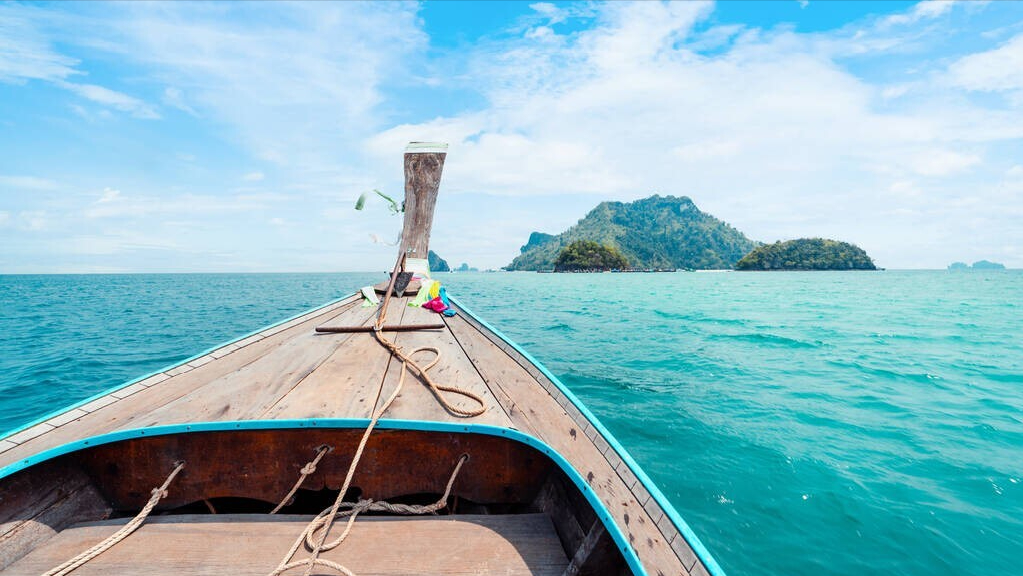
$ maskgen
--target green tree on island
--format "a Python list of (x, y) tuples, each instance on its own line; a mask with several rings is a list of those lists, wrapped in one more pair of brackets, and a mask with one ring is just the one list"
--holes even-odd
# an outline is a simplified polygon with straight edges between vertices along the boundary
[(555, 271), (594, 270), (607, 270), (624, 268), (628, 266), (628, 261), (615, 247), (606, 246), (590, 240), (578, 240), (563, 248), (558, 255), (555, 264)]
[(735, 266), (735, 270), (876, 270), (873, 260), (860, 248), (849, 243), (819, 238), (794, 240), (759, 246), (741, 259)]

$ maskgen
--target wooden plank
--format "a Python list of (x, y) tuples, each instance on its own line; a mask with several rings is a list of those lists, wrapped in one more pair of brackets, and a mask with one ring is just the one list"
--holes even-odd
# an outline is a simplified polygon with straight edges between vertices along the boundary
[[(294, 337), (311, 333), (314, 327), (343, 313), (358, 303), (350, 303), (346, 306), (325, 311), (319, 310), (307, 314), (302, 322), (270, 338), (255, 341), (218, 360), (162, 382), (121, 400), (108, 394), (78, 408), (89, 414), (30, 440), (0, 454), (0, 466), (4, 466), (38, 452), (76, 440), (120, 429), (132, 428), (148, 425), (174, 423), (170, 421), (156, 421), (146, 417), (154, 408), (163, 406), (214, 380), (236, 372)], [(183, 421), (195, 421), (186, 415), (182, 415)]]
[[(207, 382), (185, 395), (152, 411), (145, 419), (146, 425), (169, 422), (232, 420), (258, 418), (301, 382), (345, 343), (346, 338), (323, 338), (310, 330), (292, 336), (275, 348), (234, 372)], [(353, 324), (364, 322), (372, 313), (371, 309), (356, 307), (348, 309), (334, 320)]]
[[(282, 430), (233, 430), (180, 435), (144, 436), (93, 448), (66, 459), (83, 469), (114, 509), (131, 511), (143, 508), (152, 488), (160, 483), (177, 460), (188, 464), (175, 480), (171, 491), (159, 504), (158, 511), (170, 510), (206, 499), (237, 498), (263, 501), (267, 507), (256, 506), (250, 510), (269, 511), (294, 484), (302, 467), (311, 460), (318, 446), (327, 445), (335, 449), (321, 460), (303, 486), (303, 490), (320, 491), (324, 486), (336, 491), (343, 482), (350, 465), (351, 458), (363, 434), (363, 428), (341, 429), (306, 428)], [(366, 497), (381, 501), (427, 494), (441, 495), (461, 454), (470, 454), (451, 490), (454, 497), (487, 504), (524, 504), (532, 501), (553, 465), (527, 445), (499, 436), (377, 429), (370, 438), (352, 484)], [(0, 481), (0, 495), (10, 492), (5, 481)], [(319, 512), (325, 505), (300, 510), (304, 512)]]
[(563, 406), (537, 382), (530, 372), (508, 355), (494, 352), (497, 348), (487, 337), (463, 318), (457, 316), (448, 320), (449, 327), (487, 382), (500, 398), (514, 399), (514, 406), (507, 406), (512, 421), (521, 428), (531, 430), (533, 434), (556, 450), (571, 463), (603, 502), (650, 574), (687, 574), (686, 568), (656, 525), (662, 514), (653, 519), (636, 499), (617, 471), (609, 464), (598, 444), (607, 450), (607, 442), (596, 433), (591, 441), (582, 425), (571, 419)]
[[(547, 516), (540, 514), (484, 516), (360, 517), (345, 542), (335, 549), (323, 553), (320, 557), (338, 562), (360, 575), (474, 575), (483, 574), (559, 576), (568, 563)], [(153, 517), (128, 538), (74, 571), (76, 576), (123, 574), (181, 576), (210, 576), (223, 574), (265, 576), (278, 564), (296, 536), (301, 533), (310, 517), (287, 515), (192, 515)], [(127, 519), (80, 524), (65, 530), (5, 571), (8, 576), (38, 576), (116, 531)], [(295, 558), (308, 557), (303, 548)], [(318, 568), (316, 574), (328, 572)]]
[[(378, 343), (372, 334), (323, 334), (316, 338), (339, 340), (343, 338), (344, 344), (294, 388), (263, 414), (261, 418), (276, 419), (321, 417), (328, 418), (369, 418), (376, 402), (381, 383), (391, 358), (390, 353)], [(372, 325), (373, 317), (368, 317), (362, 325)]]
[[(450, 413), (440, 403), (427, 385), (411, 374), (406, 377), (404, 387), (386, 414), (385, 418), (469, 422), (511, 427), (512, 423), (459, 344), (449, 330), (387, 334), (406, 354), (419, 347), (436, 347), (441, 353), (440, 361), (429, 372), (432, 379), (439, 384), (455, 387), (473, 392), (483, 398), (487, 410), (479, 416), (466, 418)], [(394, 302), (404, 308), (402, 324), (417, 324), (437, 321), (439, 315), (422, 307), (408, 307), (403, 300)], [(377, 403), (382, 403), (397, 384), (400, 373), (400, 362), (394, 361), (386, 374), (382, 396)], [(445, 392), (445, 399), (454, 406), (470, 410), (479, 407), (474, 401), (459, 395)], [(412, 357), (423, 365), (433, 360), (432, 352), (422, 352)]]
[(497, 382), (504, 381), (513, 381), (522, 377), (523, 372), (522, 367), (512, 360), (507, 354), (485, 338), (473, 338), (471, 332), (466, 332), (466, 329), (474, 330), (461, 316), (445, 319), (449, 329), (459, 345), (501, 406), (513, 427), (534, 435), (535, 431), (526, 419), (517, 414), (521, 410), (514, 397), (509, 395)]
[(42, 422), (15, 434), (5, 438), (6, 441), (17, 444), (21, 444), (29, 441), (48, 432), (55, 427), (45, 422)]
[(616, 561), (621, 562), (621, 556), (615, 548), (614, 544), (601, 521), (595, 520), (583, 541), (575, 552), (563, 576), (596, 576), (607, 573), (610, 565)]
[(110, 513), (104, 501), (83, 473), (49, 465), (44, 465), (32, 476), (21, 475), (7, 480), (0, 498), (0, 570), (18, 560), (38, 545), (52, 537), (69, 524), (86, 520), (106, 517)]

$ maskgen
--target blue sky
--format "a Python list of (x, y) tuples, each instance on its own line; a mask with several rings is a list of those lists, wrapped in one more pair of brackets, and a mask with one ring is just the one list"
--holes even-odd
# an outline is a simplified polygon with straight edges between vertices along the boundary
[(940, 268), (955, 260), (988, 259), (1023, 268), (1023, 4), (1016, 2), (811, 2), (416, 3), (4, 3), (0, 14), (0, 273), (374, 270), (388, 268), (400, 223), (380, 202), (356, 213), (353, 200), (372, 187), (400, 195), (402, 147), (409, 140), (439, 140), (451, 143), (431, 246), (452, 262), (497, 268), (511, 261), (531, 231), (561, 232), (601, 200), (633, 200), (655, 193), (691, 196), (700, 207), (762, 242), (818, 235), (857, 243), (888, 268)]

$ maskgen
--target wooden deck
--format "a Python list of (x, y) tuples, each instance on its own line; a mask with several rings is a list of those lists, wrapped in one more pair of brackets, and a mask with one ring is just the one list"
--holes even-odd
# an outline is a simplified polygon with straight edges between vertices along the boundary
[[(377, 308), (364, 308), (354, 296), (252, 336), (110, 394), (0, 441), (0, 467), (65, 443), (113, 431), (158, 425), (233, 420), (306, 418), (367, 418), (397, 384), (401, 364), (368, 333), (316, 334), (316, 326), (368, 325)], [(617, 453), (578, 410), (537, 368), (466, 314), (444, 319), (444, 330), (388, 333), (404, 351), (427, 345), (441, 349), (442, 359), (430, 373), (436, 381), (468, 390), (485, 399), (486, 413), (467, 420), (447, 412), (417, 378), (408, 377), (402, 392), (383, 418), (478, 423), (520, 430), (549, 444), (572, 464), (606, 506), (650, 575), (707, 574), (688, 544)], [(406, 306), (407, 298), (391, 301), (387, 324), (436, 323), (442, 317), (425, 309)], [(48, 568), (68, 555), (38, 561), (46, 547), (18, 563), (14, 575)], [(150, 572), (104, 564), (120, 558), (112, 550), (109, 558), (81, 570), (163, 574), (169, 571), (156, 563)], [(391, 572), (369, 566), (360, 567), (351, 565), (359, 574), (412, 573), (413, 565), (396, 564)], [(251, 528), (270, 550), (274, 523), (253, 522)], [(114, 530), (110, 522), (63, 532), (59, 539), (77, 538), (89, 531)], [(479, 521), (472, 537), (455, 533), (469, 527), (452, 522), (452, 543), (476, 538), (485, 522)], [(146, 530), (153, 534), (174, 528), (173, 521), (160, 519)], [(211, 572), (197, 564), (193, 571), (174, 569), (175, 574), (215, 573), (217, 564), (211, 560)], [(372, 532), (360, 529), (352, 533), (372, 546)], [(263, 572), (281, 556), (267, 551), (269, 562), (257, 563)], [(459, 573), (438, 565), (422, 573)], [(469, 409), (475, 405), (454, 395), (448, 399)], [(221, 541), (218, 553), (231, 554), (233, 544)], [(283, 531), (290, 538), (301, 529), (296, 519), (294, 528)], [(405, 520), (411, 529), (431, 520)], [(585, 537), (588, 526), (581, 526), (577, 538)], [(154, 562), (160, 548), (153, 543)]]
[[(322, 558), (342, 564), (361, 576), (422, 575), (446, 574), (472, 576), (482, 574), (560, 576), (568, 565), (550, 519), (544, 513), (494, 516), (392, 517), (361, 517), (343, 546), (324, 553)], [(74, 571), (75, 576), (130, 574), (153, 576), (219, 576), (223, 574), (264, 576), (275, 567), (312, 517), (291, 515), (273, 516), (245, 514), (241, 515), (180, 515), (153, 518), (128, 539)], [(3, 572), (11, 576), (38, 576), (116, 531), (127, 522), (127, 518), (79, 524), (66, 529)], [(316, 574), (333, 572), (319, 569)]]

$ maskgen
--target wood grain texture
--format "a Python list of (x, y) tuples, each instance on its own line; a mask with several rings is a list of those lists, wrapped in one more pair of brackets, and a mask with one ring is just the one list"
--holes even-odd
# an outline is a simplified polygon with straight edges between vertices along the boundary
[(567, 459), (586, 480), (603, 502), (650, 574), (688, 574), (686, 568), (655, 524), (662, 517), (652, 518), (636, 499), (630, 488), (603, 454), (610, 446), (597, 434), (589, 436), (569, 414), (561, 403), (537, 383), (536, 377), (507, 354), (496, 354), (494, 344), (476, 328), (457, 315), (447, 320), (450, 329), (488, 384), (500, 398), (514, 399), (514, 404), (507, 407), (511, 420), (523, 429), (528, 429)]
[[(441, 353), (440, 361), (429, 372), (431, 378), (437, 383), (470, 391), (483, 399), (487, 410), (479, 416), (464, 418), (447, 411), (425, 383), (410, 373), (406, 378), (404, 387), (386, 414), (384, 418), (399, 419), (415, 419), (451, 422), (468, 422), (511, 427), (511, 422), (486, 383), (449, 330), (437, 331), (387, 334), (406, 354), (419, 347), (436, 347)], [(394, 305), (404, 308), (402, 323), (424, 323), (437, 320), (444, 317), (427, 309), (405, 305), (407, 299), (396, 300)], [(401, 362), (396, 359), (391, 362), (385, 377), (383, 392), (377, 404), (382, 404), (397, 385), (401, 370)], [(449, 392), (442, 392), (447, 402), (462, 409), (475, 409), (478, 405), (471, 399)], [(416, 355), (412, 358), (422, 365), (432, 361), (434, 354), (427, 351)]]
[[(5, 466), (23, 458), (72, 441), (122, 429), (173, 423), (199, 421), (199, 416), (180, 413), (174, 417), (179, 420), (168, 420), (152, 416), (153, 412), (159, 410), (217, 379), (227, 377), (274, 351), (294, 337), (312, 334), (314, 327), (356, 307), (351, 301), (328, 309), (320, 309), (290, 323), (290, 327), (268, 338), (248, 339), (250, 343), (221, 358), (162, 381), (123, 399), (118, 399), (111, 395), (104, 396), (79, 408), (89, 413), (73, 421), (51, 429), (0, 454), (0, 466)], [(241, 398), (254, 394), (258, 394), (260, 390), (248, 390)]]
[(0, 570), (14, 562), (70, 524), (105, 517), (109, 514), (110, 509), (84, 473), (52, 463), (42, 465), (32, 474), (21, 474), (4, 480), (0, 486)]
[[(132, 514), (147, 502), (152, 488), (159, 485), (177, 460), (188, 463), (156, 510), (169, 510), (206, 499), (228, 497), (252, 499), (276, 504), (299, 477), (299, 470), (311, 459), (319, 445), (333, 447), (303, 484), (303, 490), (340, 489), (363, 429), (302, 429), (280, 430), (235, 430), (177, 435), (142, 437), (92, 448), (62, 458), (71, 468), (81, 468), (115, 509)], [(451, 491), (454, 496), (485, 504), (531, 503), (553, 465), (545, 456), (524, 444), (496, 436), (400, 430), (377, 430), (370, 438), (353, 482), (365, 497), (381, 500), (420, 494), (441, 494), (461, 454), (470, 455)], [(7, 491), (5, 482), (0, 480), (0, 489)]]
[[(559, 576), (568, 564), (548, 518), (541, 514), (524, 515), (415, 517), (361, 517), (345, 543), (321, 556), (339, 562), (361, 576), (383, 575), (474, 575), (483, 574)], [(75, 571), (76, 576), (127, 574), (159, 576), (219, 576), (224, 574), (266, 576), (278, 563), (311, 517), (303, 516), (218, 515), (153, 517), (131, 536)], [(120, 519), (78, 525), (68, 529), (5, 571), (6, 576), (37, 576), (110, 535), (128, 520)], [(329, 574), (333, 571), (317, 570), (316, 574)]]
[(405, 207), (402, 239), (399, 252), (411, 258), (427, 259), (434, 211), (446, 154), (442, 153), (405, 153), (404, 158), (405, 182)]

